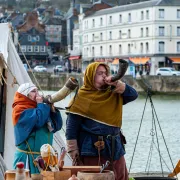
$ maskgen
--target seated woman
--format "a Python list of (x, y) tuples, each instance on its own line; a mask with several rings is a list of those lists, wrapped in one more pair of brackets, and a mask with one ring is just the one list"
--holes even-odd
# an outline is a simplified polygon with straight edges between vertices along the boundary
[(40, 149), (43, 144), (48, 144), (52, 145), (53, 137), (53, 133), (61, 129), (62, 125), (62, 120), (60, 112), (51, 105), (43, 103), (43, 97), (39, 95), (37, 87), (31, 83), (26, 83), (21, 85), (20, 86), (15, 95), (13, 105), (12, 104), (13, 110), (12, 117), (13, 121), (14, 129), (15, 144), (17, 148), (15, 153), (15, 157), (13, 165), (15, 169), (16, 163), (22, 161), (30, 170), (30, 174), (39, 174), (38, 168), (34, 165), (33, 161), (36, 157), (40, 155)]

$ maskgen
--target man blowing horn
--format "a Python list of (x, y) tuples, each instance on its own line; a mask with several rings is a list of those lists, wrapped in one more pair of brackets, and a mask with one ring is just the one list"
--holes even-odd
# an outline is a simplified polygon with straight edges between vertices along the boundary
[(115, 176), (116, 180), (128, 180), (128, 174), (124, 157), (125, 151), (124, 147), (125, 139), (121, 132), (122, 118), (122, 106), (134, 100), (138, 97), (136, 90), (131, 87), (120, 80), (112, 81), (112, 76), (110, 76), (110, 71), (109, 66), (103, 63), (95, 62), (88, 66), (85, 72), (84, 79), (84, 84), (79, 90), (76, 97), (72, 101), (69, 106), (67, 121), (66, 125), (66, 135), (68, 152), (73, 160), (74, 165), (84, 165), (95, 166), (104, 164), (107, 160), (111, 162), (111, 166), (109, 168), (114, 171)]

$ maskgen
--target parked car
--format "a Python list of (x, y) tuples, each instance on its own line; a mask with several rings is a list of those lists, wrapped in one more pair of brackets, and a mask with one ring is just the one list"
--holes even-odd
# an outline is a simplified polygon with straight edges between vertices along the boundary
[(38, 65), (34, 67), (34, 71), (37, 72), (47, 72), (47, 68), (42, 65)]
[(63, 72), (63, 67), (61, 65), (57, 65), (54, 69), (54, 73), (59, 72)]
[(156, 72), (156, 75), (169, 76), (180, 76), (180, 71), (176, 71), (174, 68), (170, 67), (161, 67), (163, 68), (158, 68)]

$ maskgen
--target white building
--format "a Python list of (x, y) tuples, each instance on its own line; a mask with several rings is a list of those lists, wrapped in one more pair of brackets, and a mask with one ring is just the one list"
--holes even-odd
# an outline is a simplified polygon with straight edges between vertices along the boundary
[(74, 27), (73, 34), (73, 49), (74, 50), (70, 51), (70, 57), (69, 57), (71, 64), (73, 70), (74, 68), (74, 72), (75, 71), (81, 72), (82, 66), (82, 57), (81, 59), (82, 51), (82, 45), (81, 47), (82, 43), (82, 36), (80, 36), (80, 32), (78, 23), (76, 23)]
[[(155, 74), (156, 68), (163, 66), (171, 66), (176, 63), (180, 63), (180, 0), (173, 0), (169, 1), (163, 0), (153, 0), (144, 2), (127, 5), (119, 6), (98, 11), (87, 16), (83, 12), (79, 16), (79, 29), (74, 30), (74, 48), (78, 48), (82, 53), (82, 58), (86, 67), (86, 62), (91, 60), (98, 61), (104, 61), (110, 63), (116, 64), (115, 59), (118, 58), (124, 58), (130, 60), (130, 66), (134, 67), (135, 64), (146, 64), (150, 67), (150, 74)], [(76, 41), (82, 36), (82, 44)], [(130, 73), (134, 72), (134, 68), (129, 68)], [(79, 38), (77, 33), (79, 30)]]

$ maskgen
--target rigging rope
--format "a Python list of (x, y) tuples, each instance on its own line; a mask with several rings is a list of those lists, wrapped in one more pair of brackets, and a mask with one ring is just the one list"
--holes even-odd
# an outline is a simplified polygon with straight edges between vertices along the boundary
[[(151, 142), (150, 150), (149, 153), (147, 162), (145, 170), (145, 172), (148, 172), (149, 173), (150, 166), (152, 157), (153, 146), (153, 142)], [(148, 169), (148, 170), (147, 171), (147, 169)]]
[[(159, 141), (157, 131), (157, 126), (156, 124), (158, 123), (159, 128), (162, 136), (163, 138), (164, 143), (166, 147), (166, 149), (168, 153), (169, 158), (170, 158), (173, 169), (174, 169), (174, 167), (171, 156), (170, 155), (169, 150), (162, 131), (159, 120), (158, 119), (152, 99), (150, 89), (149, 87), (147, 91), (147, 95), (146, 99), (142, 116), (140, 123), (140, 124), (137, 137), (136, 140), (134, 149), (130, 165), (129, 172), (130, 173), (131, 168), (133, 160), (135, 153), (136, 148), (139, 136), (141, 127), (142, 126), (142, 122), (144, 115), (145, 110), (148, 98), (149, 98), (151, 104), (152, 114), (152, 127), (150, 135), (152, 136), (152, 139), (149, 152), (148, 159), (146, 165), (145, 172), (148, 172), (149, 174), (149, 171), (151, 163), (153, 147), (153, 144), (156, 148), (156, 151), (157, 149), (159, 155), (161, 168), (162, 174), (162, 176), (164, 176), (163, 171), (162, 161), (163, 161), (167, 168), (170, 170), (166, 163), (161, 154), (160, 149)], [(157, 141), (155, 144), (154, 137), (156, 137), (156, 141)], [(156, 145), (157, 142), (157, 147)], [(157, 122), (156, 121), (157, 119)]]
[(146, 172), (148, 168), (148, 173), (149, 171), (152, 157), (153, 146), (154, 140), (154, 134), (155, 136), (154, 130), (154, 126), (153, 119), (154, 121), (154, 116), (152, 116), (152, 120), (153, 118), (152, 123), (152, 128), (150, 134), (152, 136), (152, 140), (150, 148), (147, 162), (145, 170), (145, 172)]
[(149, 97), (151, 105), (152, 110), (152, 114), (153, 118), (152, 117), (152, 122), (154, 125), (156, 137), (158, 147), (158, 151), (159, 155), (161, 168), (162, 174), (163, 178), (164, 177), (162, 163), (160, 151), (159, 142), (157, 131), (156, 125), (155, 121), (154, 114), (153, 102), (152, 101), (150, 91), (149, 93)]
[(151, 96), (150, 97), (150, 101), (151, 101), (155, 116), (159, 126), (159, 128), (161, 132), (161, 134), (163, 138), (164, 143), (166, 147), (166, 149), (168, 153), (169, 159), (170, 157), (171, 164), (174, 170), (174, 167), (173, 163), (168, 147), (163, 133), (162, 129), (160, 125), (159, 118), (158, 120), (157, 114), (155, 110), (154, 104), (153, 104)]
[(134, 156), (137, 144), (140, 132), (140, 131), (142, 124), (143, 119), (146, 106), (148, 98), (148, 93), (147, 95), (144, 108), (143, 111), (143, 113), (141, 119), (139, 128), (137, 138), (136, 137), (135, 147), (134, 148), (132, 157), (129, 169), (129, 174), (131, 169), (131, 168)]
[[(59, 147), (61, 149), (64, 145), (62, 143), (54, 133), (54, 140)], [(72, 162), (72, 159), (68, 153), (66, 153), (66, 157), (67, 155), (68, 157)]]

